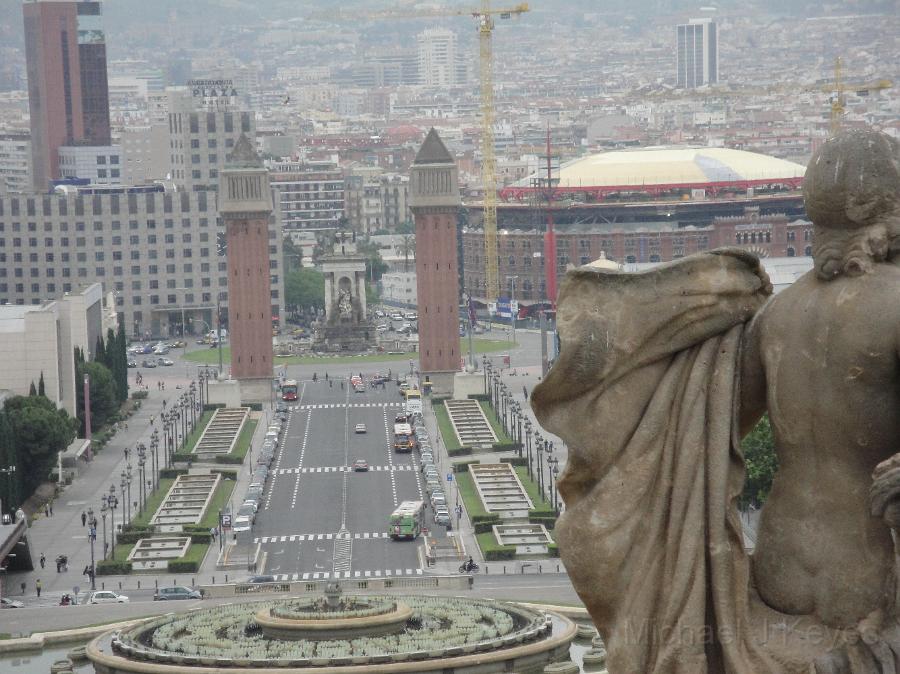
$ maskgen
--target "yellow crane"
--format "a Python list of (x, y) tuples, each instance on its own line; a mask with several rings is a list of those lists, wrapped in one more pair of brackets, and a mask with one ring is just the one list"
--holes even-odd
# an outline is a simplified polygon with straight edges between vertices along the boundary
[(500, 289), (498, 266), (497, 229), (497, 187), (494, 131), (493, 126), (495, 118), (493, 90), (493, 53), (492, 40), (496, 16), (502, 20), (520, 16), (530, 10), (528, 3), (520, 3), (510, 7), (492, 8), (490, 0), (482, 0), (479, 8), (436, 8), (387, 10), (353, 15), (336, 13), (318, 13), (308, 18), (336, 21), (357, 21), (361, 18), (372, 20), (461, 16), (470, 16), (475, 19), (479, 37), (479, 68), (482, 158), (482, 179), (484, 194), (483, 221), (484, 230), (486, 283), (485, 296), (488, 301), (495, 301), (499, 296)]

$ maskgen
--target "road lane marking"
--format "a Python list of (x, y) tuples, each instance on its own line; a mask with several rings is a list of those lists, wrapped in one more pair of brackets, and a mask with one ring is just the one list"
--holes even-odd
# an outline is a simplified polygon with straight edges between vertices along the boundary
[(386, 532), (341, 532), (337, 533), (322, 533), (264, 536), (254, 538), (254, 544), (258, 543), (267, 544), (289, 542), (304, 542), (328, 540), (374, 539), (387, 539), (390, 535)]

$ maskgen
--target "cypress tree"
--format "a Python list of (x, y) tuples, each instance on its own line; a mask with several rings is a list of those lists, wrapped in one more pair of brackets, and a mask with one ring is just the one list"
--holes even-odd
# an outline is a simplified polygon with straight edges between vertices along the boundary
[(99, 363), (106, 365), (107, 363), (106, 351), (104, 345), (102, 335), (98, 335), (97, 340), (95, 347), (95, 351), (93, 361)]
[[(0, 465), (6, 468), (16, 466), (17, 472), (20, 468), (12, 430), (5, 410), (0, 410)], [(0, 499), (3, 505), (4, 512), (14, 513), (21, 503), (19, 486), (19, 482), (22, 476), (10, 473), (0, 475)]]
[(127, 342), (123, 324), (119, 322), (116, 341), (117, 352), (120, 364), (120, 369), (119, 373), (120, 395), (123, 402), (128, 398), (128, 380), (127, 357)]
[(36, 396), (38, 395), (36, 387), (34, 382), (32, 380), (29, 391), (29, 396)]
[(46, 397), (45, 389), (45, 385), (43, 371), (41, 371), (40, 377), (38, 385), (38, 395)]

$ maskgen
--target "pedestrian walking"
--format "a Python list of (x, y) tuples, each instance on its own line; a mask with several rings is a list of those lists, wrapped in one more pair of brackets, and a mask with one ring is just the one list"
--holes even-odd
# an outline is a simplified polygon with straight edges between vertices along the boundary
[(528, 394), (527, 387), (523, 385), (523, 395), (525, 400), (527, 401), (528, 399)]
[(55, 564), (56, 562), (56, 572), (59, 573), (60, 573), (61, 567), (61, 561), (57, 558)]
[(82, 511), (81, 516), (82, 525), (83, 527), (87, 524), (86, 523), (87, 516), (85, 511)]
[(52, 518), (53, 514), (53, 508), (52, 501), (51, 501), (48, 506), (49, 510), (49, 514)]
[(49, 504), (45, 504), (45, 516), (49, 518), (50, 514)]
[(38, 598), (40, 598), (41, 594), (42, 587), (41, 580), (37, 579), (35, 584), (36, 586), (36, 593)]
[(83, 574), (81, 575), (89, 576), (90, 574), (90, 567), (91, 566), (87, 565), (84, 567)]
[(150, 420), (150, 425), (153, 426), (155, 421), (155, 416), (153, 415), (151, 415)]
[(215, 526), (210, 528), (210, 533), (212, 541), (215, 542), (216, 538), (216, 530)]
[(40, 559), (40, 565), (42, 569), (45, 568), (46, 560), (45, 554), (41, 552)]

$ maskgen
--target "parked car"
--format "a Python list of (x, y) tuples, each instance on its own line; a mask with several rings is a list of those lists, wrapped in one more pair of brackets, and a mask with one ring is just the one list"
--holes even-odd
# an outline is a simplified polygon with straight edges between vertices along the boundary
[(354, 388), (356, 393), (365, 393), (365, 386), (361, 384), (357, 384)]
[(155, 361), (150, 359), (146, 359), (141, 362), (141, 367), (149, 369), (158, 367)]
[(134, 360), (129, 359), (127, 362), (127, 367), (130, 368), (135, 368), (138, 366), (136, 361)]
[(435, 508), (440, 505), (445, 506), (447, 505), (446, 497), (443, 492), (434, 492), (431, 497), (432, 503)]
[(376, 331), (379, 332), (385, 332), (389, 329), (387, 325), (385, 324), (380, 324), (376, 326)]
[(363, 434), (367, 432), (367, 429), (365, 424), (364, 423), (360, 423), (355, 425), (355, 433), (359, 434)]
[(253, 501), (245, 501), (238, 510), (238, 517), (245, 516), (250, 518), (251, 524), (255, 521), (255, 517), (257, 510), (257, 503)]
[(448, 528), (451, 526), (452, 522), (449, 511), (445, 510), (435, 511), (434, 520), (436, 524), (444, 526)]
[(432, 453), (428, 451), (423, 450), (421, 454), (421, 459), (423, 466), (426, 464), (434, 464), (434, 458)]
[(283, 402), (279, 402), (276, 406), (276, 413), (280, 414), (288, 412), (288, 408), (287, 404)]
[(171, 587), (162, 587), (157, 589), (154, 595), (154, 600), (158, 601), (167, 600), (182, 600), (199, 599), (203, 598), (200, 592), (191, 588), (183, 586), (173, 586)]
[(87, 602), (89, 604), (118, 603), (128, 603), (130, 598), (112, 591), (96, 591), (91, 593)]
[(269, 583), (276, 582), (275, 575), (257, 575), (249, 578), (246, 582), (256, 584), (263, 583)]
[(11, 599), (4, 597), (0, 599), (0, 609), (15, 608), (24, 608), (24, 603), (20, 601)]
[(158, 358), (156, 363), (160, 366), (173, 366), (175, 362), (170, 359), (166, 358)]
[(363, 459), (356, 459), (352, 465), (353, 471), (356, 472), (365, 472), (369, 470), (368, 463)]

